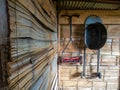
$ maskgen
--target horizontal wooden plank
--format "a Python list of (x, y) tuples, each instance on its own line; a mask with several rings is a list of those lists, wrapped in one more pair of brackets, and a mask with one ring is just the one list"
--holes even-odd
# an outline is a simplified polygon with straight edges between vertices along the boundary
[(43, 17), (39, 12), (36, 8), (35, 10), (35, 7), (31, 1), (32, 0), (26, 1), (28, 0), (19, 0), (21, 1), (18, 0), (18, 2), (22, 4), (25, 8), (27, 8), (29, 12), (36, 16), (43, 24), (44, 22), (44, 26), (45, 25), (51, 29), (55, 31), (57, 29), (54, 27), (45, 20), (45, 18), (43, 18)]
[(84, 80), (78, 81), (78, 87), (91, 87), (92, 86), (92, 82), (86, 80), (86, 79), (82, 79)]
[(76, 81), (72, 80), (68, 81), (63, 81), (63, 87), (76, 87), (77, 83)]
[[(74, 16), (72, 21), (74, 21), (71, 23), (76, 24), (84, 24), (86, 18), (90, 15), (97, 15), (102, 18), (104, 24), (120, 24), (120, 12), (117, 10), (110, 11), (106, 10), (73, 10), (75, 11), (71, 10), (62, 10), (60, 14), (61, 15), (67, 15), (65, 14), (70, 15), (80, 15), (80, 17), (79, 18), (75, 17)], [(60, 24), (68, 24), (69, 22), (68, 17), (61, 17), (59, 18)]]

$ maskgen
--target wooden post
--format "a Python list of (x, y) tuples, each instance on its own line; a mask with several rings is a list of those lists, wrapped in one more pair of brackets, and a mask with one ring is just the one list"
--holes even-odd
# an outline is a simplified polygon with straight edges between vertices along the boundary
[(6, 86), (7, 88), (6, 77), (6, 70), (5, 70), (7, 59), (8, 61), (8, 45), (9, 47), (8, 42), (8, 29), (7, 14), (7, 9), (6, 5), (7, 7), (6, 0), (0, 0), (0, 89), (3, 90), (7, 89)]

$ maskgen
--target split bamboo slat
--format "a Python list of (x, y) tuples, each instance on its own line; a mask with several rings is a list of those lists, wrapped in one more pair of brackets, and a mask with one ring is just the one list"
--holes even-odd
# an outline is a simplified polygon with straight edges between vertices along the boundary
[(55, 7), (53, 5), (52, 0), (7, 0), (8, 4), (9, 21), (10, 33), (10, 62), (7, 63), (7, 72), (8, 76), (7, 80), (8, 86), (10, 90), (30, 90), (28, 89), (35, 90), (49, 90), (54, 87), (57, 79), (56, 77), (57, 73), (57, 52), (56, 54), (57, 48), (57, 33), (56, 27), (57, 23)]

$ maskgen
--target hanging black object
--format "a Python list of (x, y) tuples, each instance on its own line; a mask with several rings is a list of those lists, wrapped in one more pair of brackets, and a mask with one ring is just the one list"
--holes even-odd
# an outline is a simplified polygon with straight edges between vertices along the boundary
[(107, 31), (103, 24), (102, 25), (102, 21), (100, 17), (93, 15), (94, 16), (90, 16), (86, 19), (85, 24), (85, 40), (84, 53), (83, 68), (83, 72), (81, 73), (81, 77), (85, 77), (86, 75), (85, 71), (86, 73), (86, 67), (85, 69), (86, 63), (86, 48), (92, 49), (94, 50), (98, 50), (97, 57), (97, 75), (96, 73), (97, 77), (101, 78), (101, 74), (99, 70), (100, 62), (100, 47), (101, 49), (104, 45), (107, 39)]
[(100, 19), (98, 16), (90, 16), (86, 19), (85, 24), (85, 44), (87, 48), (97, 50), (103, 47), (107, 39), (107, 31), (105, 27), (102, 23), (101, 17)]

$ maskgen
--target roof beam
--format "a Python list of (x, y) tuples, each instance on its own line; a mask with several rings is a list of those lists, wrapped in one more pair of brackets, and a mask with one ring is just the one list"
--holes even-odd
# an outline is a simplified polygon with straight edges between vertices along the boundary
[(76, 14), (81, 16), (79, 18), (73, 17), (73, 21), (72, 19), (73, 22), (71, 23), (76, 24), (84, 24), (86, 18), (91, 15), (96, 15), (102, 18), (104, 24), (120, 24), (120, 11), (118, 10), (108, 10), (110, 11), (106, 10), (73, 10), (75, 11), (71, 10), (62, 10), (60, 14), (60, 19), (59, 17), (60, 24), (69, 24), (69, 21), (67, 17), (61, 17), (61, 15), (75, 15)]

